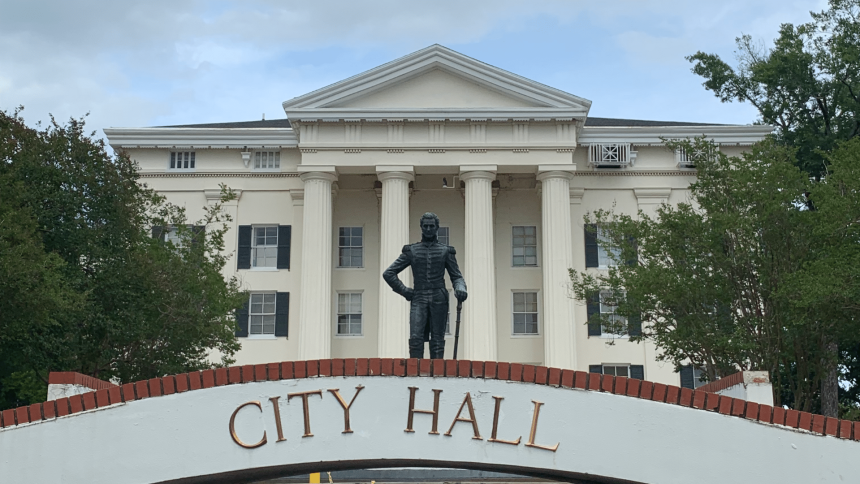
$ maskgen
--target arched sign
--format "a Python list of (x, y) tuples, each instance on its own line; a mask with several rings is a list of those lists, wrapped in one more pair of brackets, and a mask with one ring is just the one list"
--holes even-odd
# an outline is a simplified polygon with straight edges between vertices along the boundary
[[(778, 414), (782, 424), (805, 425), (802, 418), (786, 422), (784, 413), (729, 397), (715, 397), (648, 382), (529, 366), (488, 363), (374, 359), (291, 362), (179, 375), (50, 402), (37, 411), (32, 407), (9, 421), (5, 411), (0, 436), (0, 474), (5, 482), (161, 483), (240, 482), (313, 472), (378, 467), (449, 467), (508, 472), (573, 482), (679, 483), (770, 482), (848, 482), (860, 475), (860, 444), (851, 441), (853, 424), (826, 421), (818, 434), (811, 430), (819, 419), (812, 418), (806, 431), (763, 422)], [(61, 417), (50, 414), (65, 405), (82, 411)]]

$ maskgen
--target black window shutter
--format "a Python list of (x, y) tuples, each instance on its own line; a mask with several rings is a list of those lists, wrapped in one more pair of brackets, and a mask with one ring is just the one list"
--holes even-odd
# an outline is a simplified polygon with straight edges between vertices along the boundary
[(630, 378), (644, 380), (644, 365), (630, 365)]
[(641, 325), (642, 327), (641, 319), (641, 315), (638, 313), (628, 318), (628, 332), (629, 336), (641, 336)]
[(192, 227), (192, 240), (191, 245), (194, 247), (202, 246), (204, 241), (205, 225), (197, 225)]
[(694, 373), (692, 365), (681, 366), (680, 374), (681, 384), (681, 388), (688, 388), (693, 389), (695, 388), (694, 379)]
[(595, 267), (599, 267), (599, 264), (597, 234), (597, 224), (589, 224), (585, 226), (585, 263), (586, 268)]
[(163, 226), (153, 226), (152, 229), (152, 237), (155, 239), (163, 240), (163, 236), (164, 228)]
[(626, 264), (632, 266), (638, 264), (638, 248), (635, 237), (628, 237), (628, 242), (633, 249), (633, 253), (630, 258), (626, 262)]
[(282, 225), (278, 227), (278, 242), (277, 265), (277, 269), (290, 269), (291, 234), (291, 225), (284, 226)]
[(599, 318), (600, 313), (599, 294), (593, 294), (587, 301), (588, 336), (600, 336), (602, 332), (601, 325)]
[(243, 225), (238, 227), (238, 241), (237, 264), (237, 269), (250, 269), (251, 265), (251, 253), (252, 231), (252, 227), (249, 225)]
[(597, 373), (602, 374), (603, 372), (602, 365), (589, 365), (589, 373)]
[(250, 301), (246, 300), (242, 308), (237, 310), (236, 313), (237, 329), (235, 333), (237, 337), (248, 337), (249, 319), (249, 302)]
[(285, 337), (288, 336), (289, 306), (289, 292), (277, 292), (276, 299), (275, 336), (281, 336)]

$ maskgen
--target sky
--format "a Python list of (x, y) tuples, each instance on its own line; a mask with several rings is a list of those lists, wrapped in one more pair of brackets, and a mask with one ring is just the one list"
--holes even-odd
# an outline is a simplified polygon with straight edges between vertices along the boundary
[(684, 57), (700, 51), (717, 54), (734, 66), (735, 37), (748, 33), (765, 46), (771, 46), (781, 24), (809, 22), (809, 12), (825, 10), (827, 0), (606, 0), (602, 1), (436, 0), (431, 2), (383, 0), (228, 1), (148, 0), (144, 2), (83, 0), (0, 0), (0, 109), (10, 112), (23, 104), (22, 116), (31, 124), (87, 115), (87, 126), (100, 136), (104, 127), (135, 127), (284, 118), (282, 102), (377, 66), (430, 45), (438, 43), (479, 60), (592, 101), (590, 116), (656, 120), (748, 124), (756, 120), (757, 112), (745, 103), (722, 103), (701, 85), (703, 80), (690, 72), (691, 65)]

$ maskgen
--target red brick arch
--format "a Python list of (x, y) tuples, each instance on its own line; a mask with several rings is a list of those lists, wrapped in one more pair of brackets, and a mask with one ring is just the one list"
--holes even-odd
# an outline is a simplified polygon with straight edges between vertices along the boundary
[(627, 378), (516, 363), (450, 360), (371, 358), (298, 361), (239, 366), (174, 375), (129, 383), (119, 386), (77, 373), (53, 373), (52, 381), (58, 383), (73, 383), (94, 388), (93, 392), (3, 411), (0, 415), (0, 428), (42, 421), (116, 404), (221, 386), (251, 382), (309, 378), (320, 376), (417, 376), (495, 379), (607, 393), (709, 411), (768, 424), (860, 441), (860, 422), (837, 419), (779, 407), (773, 407), (713, 393)]

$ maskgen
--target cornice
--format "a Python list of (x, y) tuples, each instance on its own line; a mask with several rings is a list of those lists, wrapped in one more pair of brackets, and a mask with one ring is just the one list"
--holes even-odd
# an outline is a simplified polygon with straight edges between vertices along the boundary
[(659, 170), (619, 170), (615, 169), (599, 170), (592, 171), (576, 171), (574, 174), (575, 177), (588, 176), (669, 176), (675, 176), (696, 177), (698, 173), (694, 170), (667, 170), (663, 171)]
[(138, 178), (297, 178), (301, 175), (298, 173), (233, 173), (235, 172), (190, 173), (186, 172), (182, 173), (158, 172), (156, 173), (138, 173)]
[(104, 132), (108, 139), (111, 146), (115, 148), (178, 148), (223, 149), (269, 148), (294, 148), (298, 144), (296, 134), (292, 128), (105, 128)]
[(720, 145), (748, 146), (763, 139), (769, 134), (773, 132), (773, 127), (769, 125), (741, 125), (731, 126), (713, 125), (715, 126), (621, 127), (583, 127), (579, 133), (578, 144), (583, 145), (594, 143), (628, 143), (639, 146), (661, 146), (665, 143), (660, 139), (685, 139), (704, 136)]
[(471, 108), (338, 108), (312, 107), (310, 108), (285, 108), (288, 117), (295, 126), (301, 123), (330, 122), (350, 122), (363, 121), (380, 122), (384, 121), (401, 122), (405, 121), (414, 122), (511, 122), (534, 121), (539, 122), (562, 121), (569, 122), (573, 120), (584, 121), (589, 109), (580, 107)]

